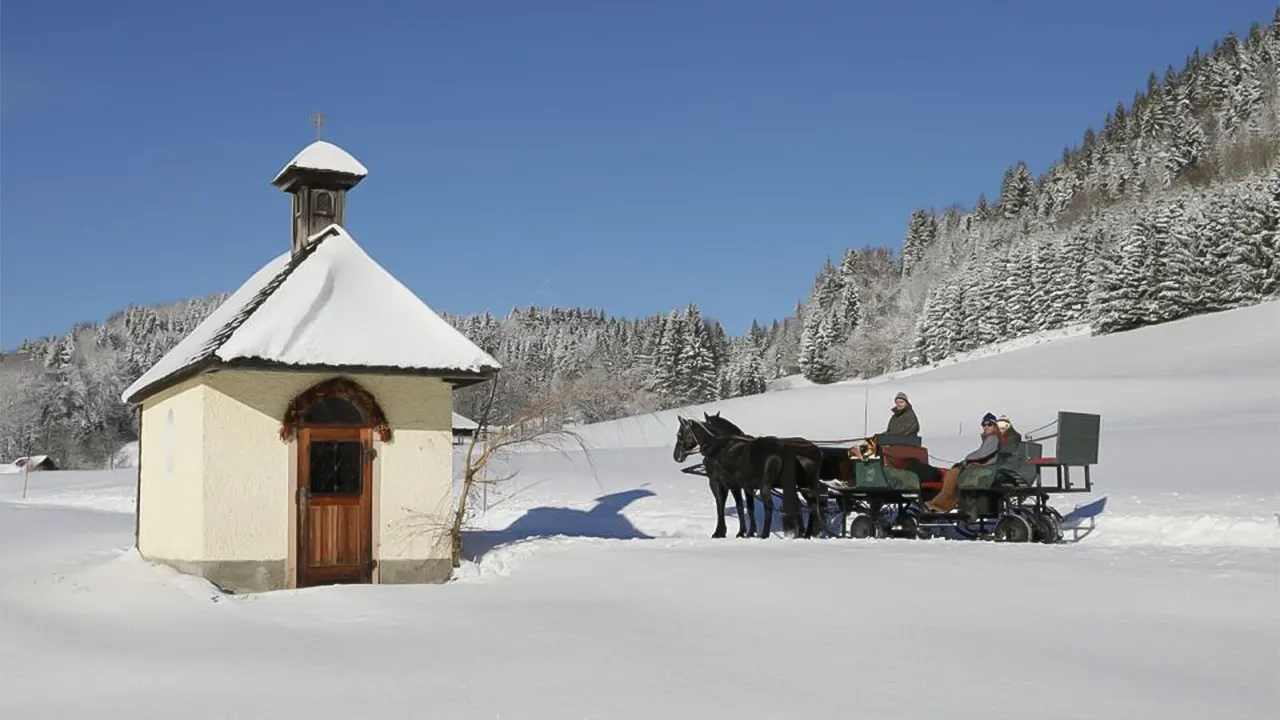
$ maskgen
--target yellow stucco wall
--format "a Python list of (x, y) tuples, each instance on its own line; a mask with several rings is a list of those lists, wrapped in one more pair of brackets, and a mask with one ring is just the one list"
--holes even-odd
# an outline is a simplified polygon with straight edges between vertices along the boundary
[[(197, 543), (185, 551), (196, 556), (175, 556), (156, 551), (155, 556), (173, 559), (226, 560), (274, 560), (286, 558), (290, 542), (289, 523), (295, 508), (289, 482), (290, 444), (279, 439), (280, 424), (290, 400), (308, 388), (334, 376), (326, 374), (234, 370), (225, 370), (200, 377), (183, 396), (186, 407), (201, 423), (183, 429), (187, 479), (182, 485), (195, 494), (161, 496), (160, 506), (180, 504), (188, 518), (198, 517)], [(448, 545), (439, 537), (452, 504), (452, 394), (450, 385), (435, 378), (345, 374), (375, 396), (394, 431), (392, 443), (376, 443), (374, 556), (380, 559), (423, 559), (448, 557)], [(146, 444), (154, 441), (152, 414), (166, 412), (174, 401), (148, 400), (144, 407), (143, 483), (145, 504), (151, 495), (149, 480), (161, 465), (162, 453)], [(159, 512), (154, 504), (143, 510), (142, 534), (165, 539), (154, 547), (177, 548), (178, 523), (154, 516)]]
[(143, 404), (141, 432), (139, 443), (142, 461), (140, 468), (139, 513), (146, 520), (139, 525), (138, 549), (144, 556), (175, 560), (199, 560), (204, 554), (203, 479), (204, 399), (206, 388), (197, 381), (189, 381), (164, 391)]
[(239, 400), (263, 393), (271, 394), (280, 382), (238, 382), (219, 374), (210, 376), (205, 395), (204, 486), (205, 560), (283, 560), (287, 556), (289, 516), (294, 506), (289, 491), (289, 444), (278, 437), (283, 409), (274, 416)]
[(451, 557), (444, 528), (451, 519), (453, 459), (451, 428), (445, 431), (397, 429), (392, 442), (379, 447), (380, 472), (379, 495), (375, 516), (377, 553), (378, 559), (430, 559)]

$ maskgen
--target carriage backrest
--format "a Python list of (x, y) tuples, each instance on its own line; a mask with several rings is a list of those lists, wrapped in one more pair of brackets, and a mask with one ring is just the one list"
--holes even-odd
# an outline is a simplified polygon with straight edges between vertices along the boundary
[(881, 433), (876, 436), (878, 446), (882, 447), (887, 446), (913, 446), (918, 447), (922, 446), (922, 439), (918, 436)]
[(1056, 449), (1056, 456), (1060, 464), (1071, 466), (1097, 465), (1100, 434), (1100, 415), (1061, 411), (1058, 414)]
[(1024, 484), (1030, 484), (1034, 482), (1036, 475), (1036, 467), (1027, 459), (1034, 456), (1029, 454), (1034, 450), (1038, 453), (1039, 444), (1023, 440), (1019, 433), (1013, 432), (1001, 437), (1001, 442), (993, 465), (1000, 470), (1010, 473), (1015, 476)]
[(914, 459), (922, 463), (928, 464), (928, 452), (923, 446), (897, 445), (880, 446), (881, 454), (887, 466), (903, 469), (908, 469), (908, 460)]

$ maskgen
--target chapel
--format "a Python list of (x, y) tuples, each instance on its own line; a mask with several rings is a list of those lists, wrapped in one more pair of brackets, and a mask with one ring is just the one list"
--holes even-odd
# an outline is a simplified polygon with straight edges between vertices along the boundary
[(320, 139), (300, 151), (271, 182), (291, 197), (291, 235), (288, 249), (267, 262), (196, 328), (124, 391), (122, 400), (140, 411), (136, 545), (143, 558), (203, 577), (227, 592), (243, 593), (335, 583), (426, 583), (446, 581), (453, 573), (448, 529), (453, 501), (453, 389), (492, 379), (500, 369), (496, 360), (460, 333), (373, 259), (345, 228), (348, 193), (367, 176), (367, 169), (348, 152)]

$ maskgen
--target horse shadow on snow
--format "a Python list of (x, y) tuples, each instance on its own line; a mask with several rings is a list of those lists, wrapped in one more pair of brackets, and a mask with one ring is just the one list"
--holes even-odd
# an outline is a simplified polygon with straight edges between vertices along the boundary
[(474, 562), (498, 546), (523, 540), (561, 536), (568, 537), (608, 539), (654, 539), (649, 535), (639, 530), (622, 514), (622, 510), (637, 500), (656, 495), (652, 491), (641, 488), (609, 494), (596, 498), (596, 505), (589, 510), (546, 506), (531, 509), (503, 530), (464, 531), (462, 556)]

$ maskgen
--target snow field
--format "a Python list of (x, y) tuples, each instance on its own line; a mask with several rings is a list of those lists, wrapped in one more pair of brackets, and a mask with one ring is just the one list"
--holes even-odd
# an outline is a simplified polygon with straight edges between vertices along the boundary
[[(468, 538), (468, 559), (451, 585), (332, 587), (228, 597), (202, 581), (144, 562), (132, 551), (134, 471), (32, 473), (30, 498), (20, 499), (20, 476), (0, 479), (0, 717), (198, 718), (374, 715), (385, 718), (694, 718), (805, 713), (926, 718), (958, 713), (1049, 718), (1273, 718), (1280, 709), (1276, 670), (1280, 631), (1273, 607), (1280, 587), (1280, 486), (1276, 485), (1280, 363), (1280, 303), (1101, 338), (1070, 337), (868, 385), (873, 431), (882, 427), (893, 392), (908, 391), (918, 408), (931, 453), (953, 459), (976, 445), (976, 422), (983, 412), (1008, 412), (1025, 432), (1065, 409), (1103, 414), (1103, 443), (1095, 480), (1110, 502), (1094, 533), (1075, 545), (1045, 546), (943, 541), (710, 539), (714, 507), (704, 479), (680, 474), (669, 453), (676, 426), (671, 412), (581, 427), (591, 452), (520, 452), (503, 460), (520, 474), (490, 497)], [(714, 404), (748, 431), (835, 439), (860, 434), (864, 387), (856, 384), (795, 389)], [(1061, 510), (1092, 498), (1072, 495), (1057, 502)]]

